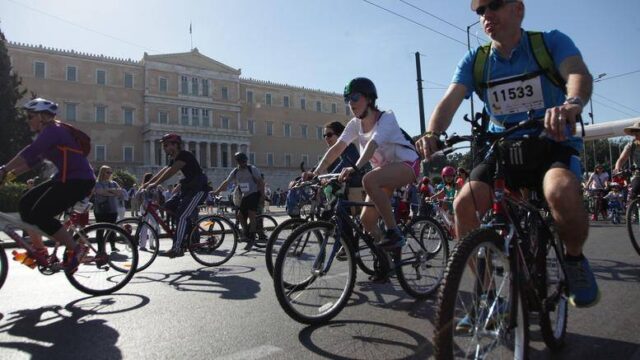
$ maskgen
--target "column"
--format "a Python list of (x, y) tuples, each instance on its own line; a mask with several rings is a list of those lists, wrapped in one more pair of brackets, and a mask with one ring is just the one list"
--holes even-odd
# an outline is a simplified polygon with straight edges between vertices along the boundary
[(233, 159), (233, 155), (232, 150), (231, 143), (227, 143), (227, 157), (228, 161), (227, 163), (228, 167), (233, 167), (234, 162)]
[(221, 143), (219, 142), (216, 143), (217, 148), (216, 159), (216, 167), (221, 167), (222, 164), (221, 159)]
[(156, 164), (156, 158), (155, 145), (155, 141), (153, 138), (150, 142), (150, 165), (155, 166)]
[(195, 144), (195, 155), (198, 162), (199, 163), (201, 162), (200, 153), (200, 143), (196, 141)]
[(211, 145), (210, 141), (205, 143), (206, 147), (206, 166), (204, 166), (208, 168), (211, 167)]

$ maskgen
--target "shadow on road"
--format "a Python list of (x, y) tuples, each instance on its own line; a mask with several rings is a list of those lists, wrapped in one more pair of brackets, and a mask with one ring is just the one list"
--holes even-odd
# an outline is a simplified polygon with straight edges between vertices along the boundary
[(107, 325), (107, 321), (102, 319), (91, 319), (94, 315), (119, 313), (133, 310), (149, 304), (149, 298), (140, 295), (126, 294), (118, 294), (99, 297), (89, 297), (76, 300), (63, 307), (59, 306), (49, 306), (31, 310), (21, 310), (13, 312), (7, 315), (0, 324), (0, 332), (5, 332), (13, 336), (31, 340), (27, 343), (23, 339), (13, 342), (0, 342), (0, 349), (14, 349), (29, 354), (32, 359), (119, 359), (123, 357), (122, 352), (116, 346), (119, 336), (118, 331)]
[(299, 334), (299, 341), (310, 351), (320, 356), (333, 359), (352, 359), (356, 358), (367, 359), (426, 359), (432, 355), (432, 346), (430, 340), (412, 330), (394, 325), (368, 321), (346, 320), (344, 321), (333, 321), (325, 325), (305, 327)]
[(631, 343), (608, 338), (601, 338), (577, 334), (568, 333), (566, 338), (565, 345), (561, 351), (555, 353), (546, 348), (542, 342), (542, 336), (532, 328), (531, 331), (531, 341), (539, 342), (530, 346), (530, 359), (561, 359), (565, 360), (602, 359), (638, 359), (631, 356), (640, 354), (640, 343)]
[(595, 275), (598, 280), (606, 280), (628, 282), (637, 282), (640, 278), (640, 267), (637, 263), (633, 264), (607, 259), (600, 259), (590, 258), (589, 261)]
[(240, 266), (232, 266), (213, 269), (203, 268), (193, 271), (184, 271), (168, 274), (171, 280), (167, 282), (179, 291), (187, 291), (206, 292), (220, 294), (221, 298), (226, 299), (244, 300), (256, 298), (261, 289), (260, 283), (252, 279), (242, 277), (236, 274), (248, 273), (256, 269), (252, 267)]

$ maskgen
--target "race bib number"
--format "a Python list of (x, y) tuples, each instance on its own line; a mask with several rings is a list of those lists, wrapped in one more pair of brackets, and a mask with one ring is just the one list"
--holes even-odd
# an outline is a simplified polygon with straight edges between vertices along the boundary
[(239, 183), (239, 186), (243, 194), (244, 193), (248, 193), (249, 189), (249, 183)]
[(544, 107), (544, 102), (542, 90), (541, 80), (540, 76), (531, 79), (520, 81), (515, 81), (493, 86), (488, 89), (488, 98), (493, 115), (506, 115), (525, 112), (532, 110), (540, 109)]

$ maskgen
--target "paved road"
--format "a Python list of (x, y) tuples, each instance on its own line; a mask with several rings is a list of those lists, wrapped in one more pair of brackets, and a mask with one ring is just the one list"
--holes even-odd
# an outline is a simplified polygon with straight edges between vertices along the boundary
[[(364, 359), (427, 358), (431, 356), (434, 312), (434, 300), (416, 302), (407, 297), (396, 284), (373, 285), (365, 281), (366, 277), (361, 272), (349, 306), (330, 324), (317, 327), (307, 327), (292, 320), (280, 309), (264, 264), (263, 253), (239, 251), (229, 263), (217, 268), (203, 268), (187, 256), (176, 259), (159, 258), (148, 270), (137, 275), (128, 286), (116, 294), (102, 297), (88, 297), (74, 289), (61, 274), (47, 277), (13, 262), (7, 281), (0, 293), (0, 359), (47, 358), (117, 359), (121, 358), (152, 359), (186, 358), (203, 359), (311, 359), (319, 358)], [(592, 226), (587, 250), (603, 293), (600, 304), (590, 309), (570, 309), (567, 347), (553, 359), (640, 359), (640, 257), (631, 249), (624, 227), (597, 223)], [(544, 348), (537, 330), (533, 325), (532, 357), (542, 359), (552, 357)]]

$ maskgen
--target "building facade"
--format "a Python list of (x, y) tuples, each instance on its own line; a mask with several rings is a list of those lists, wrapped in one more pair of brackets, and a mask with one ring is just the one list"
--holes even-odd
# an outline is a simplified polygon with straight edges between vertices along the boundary
[(309, 167), (315, 165), (326, 149), (322, 136), (323, 125), (332, 121), (346, 122), (351, 115), (340, 94), (241, 77), (241, 71), (221, 63), (202, 54), (196, 49), (186, 53), (152, 55), (144, 54), (142, 60), (135, 61), (16, 43), (6, 43), (14, 72), (21, 76), (26, 90), (60, 103), (59, 118), (72, 123), (90, 135), (93, 148), (89, 158), (95, 168), (104, 165), (129, 171), (140, 179), (145, 172), (155, 172), (168, 163), (159, 140), (165, 133), (174, 132), (182, 136), (185, 148), (195, 153), (214, 186), (223, 180), (235, 165), (233, 154), (239, 151), (247, 153), (251, 162), (261, 169), (272, 188), (283, 187), (300, 172), (299, 167), (302, 161)]

